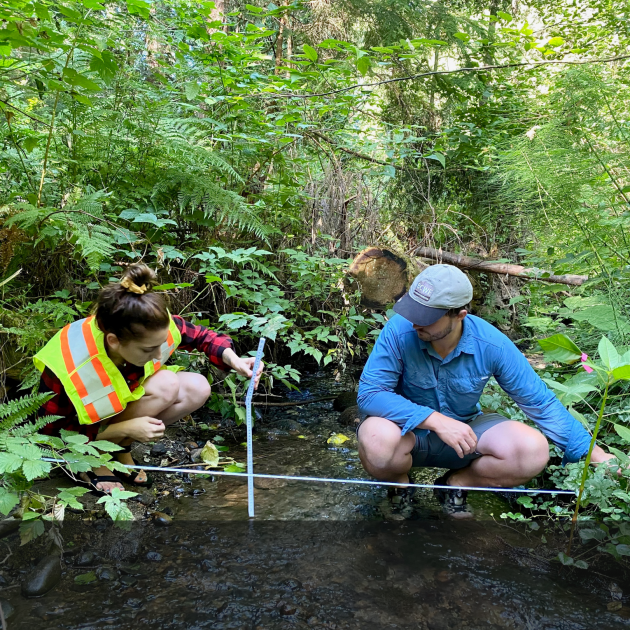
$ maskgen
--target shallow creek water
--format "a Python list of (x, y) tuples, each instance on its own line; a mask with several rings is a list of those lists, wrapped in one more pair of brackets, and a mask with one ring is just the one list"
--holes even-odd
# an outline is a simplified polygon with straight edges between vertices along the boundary
[[(53, 628), (80, 629), (115, 628), (214, 629), (364, 628), (442, 630), (461, 628), (576, 630), (630, 628), (630, 607), (610, 613), (611, 591), (630, 591), (630, 584), (620, 584), (620, 571), (613, 566), (597, 574), (566, 568), (553, 561), (553, 533), (520, 528), (508, 527), (492, 518), (511, 508), (501, 499), (488, 493), (470, 494), (476, 520), (454, 521), (445, 517), (430, 491), (422, 491), (411, 519), (393, 513), (384, 488), (260, 479), (256, 484), (256, 520), (248, 522), (246, 481), (233, 478), (183, 478), (174, 476), (157, 482), (158, 501), (149, 508), (172, 512), (173, 524), (163, 528), (140, 518), (128, 532), (114, 527), (106, 520), (68, 522), (61, 531), (67, 545), (61, 584), (41, 598), (26, 600), (14, 583), (0, 593), (16, 609), (7, 626), (12, 629)], [(270, 409), (258, 424), (254, 446), (256, 472), (346, 478), (367, 478), (358, 459), (353, 430), (339, 425), (330, 401), (298, 407)], [(343, 386), (313, 375), (292, 398), (310, 398), (343, 390)], [(38, 559), (42, 545), (16, 552), (14, 576), (25, 573)], [(342, 447), (330, 447), (325, 441), (333, 431), (351, 437)], [(424, 469), (415, 480), (430, 483), (441, 471)], [(245, 447), (231, 444), (229, 455), (245, 462)], [(75, 577), (93, 572), (96, 579), (88, 584), (77, 584)]]

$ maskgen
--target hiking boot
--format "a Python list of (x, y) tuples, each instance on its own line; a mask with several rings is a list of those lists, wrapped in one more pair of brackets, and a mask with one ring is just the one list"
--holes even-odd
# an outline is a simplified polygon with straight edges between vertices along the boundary
[(413, 511), (413, 499), (416, 493), (416, 488), (410, 487), (390, 487), (388, 490), (388, 498), (391, 503), (393, 513), (402, 513), (405, 515)]
[[(470, 518), (474, 515), (471, 509), (467, 504), (467, 491), (459, 489), (448, 490), (443, 488), (435, 488), (434, 493), (436, 497), (441, 504), (445, 513), (455, 518)], [(441, 477), (435, 480), (435, 485), (444, 486), (449, 486), (448, 479), (455, 471), (451, 470)]]

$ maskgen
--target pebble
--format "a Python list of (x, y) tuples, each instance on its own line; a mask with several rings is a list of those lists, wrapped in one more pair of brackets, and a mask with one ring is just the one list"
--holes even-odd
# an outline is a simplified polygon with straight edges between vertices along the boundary
[(282, 586), (289, 589), (293, 591), (302, 589), (303, 587), (302, 583), (298, 580), (291, 578), (290, 578), (282, 582)]
[(162, 556), (160, 553), (153, 551), (149, 551), (146, 556), (147, 560), (154, 562), (158, 562), (162, 560)]
[(116, 571), (115, 571), (109, 567), (100, 567), (96, 572), (98, 579), (102, 581), (114, 581), (118, 579), (118, 575)]
[(207, 559), (205, 559), (201, 561), (201, 567), (204, 572), (209, 572), (213, 571), (215, 567), (214, 566), (211, 560)]
[(191, 449), (195, 449), (197, 448), (197, 444), (196, 442), (188, 441), (189, 442), (185, 442), (184, 445), (185, 447)]
[(163, 512), (155, 512), (153, 515), (153, 520), (156, 525), (165, 526), (169, 526), (172, 522), (172, 518), (167, 514)]
[(138, 580), (134, 577), (130, 575), (125, 575), (120, 578), (120, 581), (123, 585), (128, 586), (132, 586), (136, 584)]
[(192, 463), (196, 463), (201, 461), (201, 453), (203, 449), (201, 448), (195, 448), (191, 450), (190, 456)]
[(289, 616), (294, 615), (297, 611), (297, 607), (289, 603), (283, 602), (282, 600), (278, 603), (277, 607), (281, 615), (285, 616)]
[(13, 614), (15, 610), (11, 603), (6, 600), (2, 599), (1, 601), (0, 599), (0, 604), (5, 620), (8, 620)]
[(154, 502), (155, 498), (153, 494), (147, 492), (140, 494), (130, 498), (131, 502), (132, 501), (138, 502), (145, 506), (149, 506)]
[(79, 554), (75, 559), (74, 564), (79, 567), (89, 566), (93, 565), (96, 559), (96, 554), (92, 551), (86, 551)]
[(167, 447), (164, 443), (160, 442), (158, 442), (152, 446), (150, 453), (152, 457), (160, 457), (166, 454), (167, 452)]
[(61, 579), (61, 564), (59, 555), (55, 554), (44, 557), (39, 563), (26, 577), (22, 585), (22, 595), (26, 597), (37, 597), (46, 593), (56, 586)]

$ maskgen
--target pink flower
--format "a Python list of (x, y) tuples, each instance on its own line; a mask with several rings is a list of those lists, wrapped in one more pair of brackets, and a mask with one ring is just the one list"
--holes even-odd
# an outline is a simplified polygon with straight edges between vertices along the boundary
[(582, 365), (584, 369), (587, 373), (592, 373), (594, 369), (584, 363), (588, 360), (588, 355), (584, 353), (582, 353), (581, 358)]

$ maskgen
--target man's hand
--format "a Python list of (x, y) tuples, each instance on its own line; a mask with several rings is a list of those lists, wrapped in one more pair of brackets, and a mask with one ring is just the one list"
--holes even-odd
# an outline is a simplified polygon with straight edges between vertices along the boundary
[(473, 430), (465, 423), (448, 417), (438, 412), (434, 412), (421, 423), (420, 428), (426, 429), (434, 431), (443, 442), (452, 447), (461, 458), (476, 451), (477, 442), (477, 438)]
[(164, 423), (160, 420), (152, 417), (145, 416), (132, 419), (119, 424), (124, 425), (127, 437), (143, 443), (155, 441), (163, 437), (165, 429)]
[(614, 454), (607, 453), (600, 447), (597, 445), (595, 445), (591, 454), (591, 464), (597, 464), (602, 463), (615, 458)]
[[(224, 363), (231, 367), (239, 374), (247, 378), (251, 378), (255, 359), (254, 357), (238, 357), (234, 351), (230, 348), (224, 350), (222, 357)], [(263, 362), (261, 360), (255, 380), (255, 389), (257, 389), (264, 366)]]

